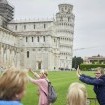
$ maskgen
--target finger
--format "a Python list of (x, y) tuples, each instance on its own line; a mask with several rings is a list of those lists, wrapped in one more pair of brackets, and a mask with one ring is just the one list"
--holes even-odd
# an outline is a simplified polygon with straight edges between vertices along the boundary
[(78, 64), (78, 68), (79, 70), (79, 66)]

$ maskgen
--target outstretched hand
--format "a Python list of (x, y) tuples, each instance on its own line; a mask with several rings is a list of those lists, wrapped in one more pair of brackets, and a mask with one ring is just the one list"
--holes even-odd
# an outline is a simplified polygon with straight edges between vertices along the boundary
[(77, 72), (77, 76), (80, 77), (81, 73), (80, 68), (79, 70), (79, 66), (78, 64)]
[(32, 69), (30, 68), (27, 69), (29, 70), (27, 71), (32, 72)]
[(35, 77), (39, 79), (40, 78), (39, 74), (38, 74), (30, 68), (28, 68), (28, 71), (32, 73)]

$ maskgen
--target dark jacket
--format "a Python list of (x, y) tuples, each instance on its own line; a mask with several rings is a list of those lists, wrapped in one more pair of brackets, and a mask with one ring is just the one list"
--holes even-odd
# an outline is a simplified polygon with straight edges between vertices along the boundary
[(100, 105), (105, 105), (105, 75), (103, 75), (97, 79), (98, 78), (92, 78), (94, 77), (87, 76), (83, 74), (82, 74), (79, 79), (83, 82), (90, 85), (94, 85), (94, 91), (96, 94), (97, 99)]

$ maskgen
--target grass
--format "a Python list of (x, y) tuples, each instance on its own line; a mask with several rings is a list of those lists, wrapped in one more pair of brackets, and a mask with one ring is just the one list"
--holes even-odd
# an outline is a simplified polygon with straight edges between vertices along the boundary
[[(49, 72), (49, 78), (53, 85), (56, 91), (58, 96), (57, 101), (52, 105), (67, 105), (66, 102), (66, 97), (69, 85), (73, 82), (80, 82), (78, 79), (77, 75), (76, 77), (76, 72), (74, 71), (64, 71), (60, 72), (59, 70), (59, 72), (55, 71), (56, 72)], [(35, 85), (31, 83), (29, 83), (27, 88), (25, 97), (23, 98), (22, 103), (25, 105), (38, 105), (38, 98), (37, 91), (38, 87)], [(85, 84), (87, 88), (88, 92), (88, 97), (95, 98), (95, 95), (93, 91), (93, 86), (92, 86)], [(85, 74), (92, 75), (93, 75), (93, 72), (90, 71), (90, 72), (85, 71)]]

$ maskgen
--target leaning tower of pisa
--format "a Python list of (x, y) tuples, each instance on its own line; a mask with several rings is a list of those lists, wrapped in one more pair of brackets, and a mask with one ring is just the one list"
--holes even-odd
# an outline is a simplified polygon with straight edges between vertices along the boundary
[(59, 6), (58, 4), (59, 10), (58, 14), (57, 12), (56, 15), (56, 21), (55, 25), (56, 23), (56, 29), (55, 27), (57, 37), (59, 37), (59, 49), (60, 53), (59, 55), (60, 59), (59, 57), (60, 60), (59, 65), (60, 69), (70, 69), (72, 65), (72, 61), (73, 47), (73, 43), (74, 27), (74, 19), (75, 17), (73, 13), (72, 14), (73, 6), (74, 5), (66, 4), (60, 4)]

